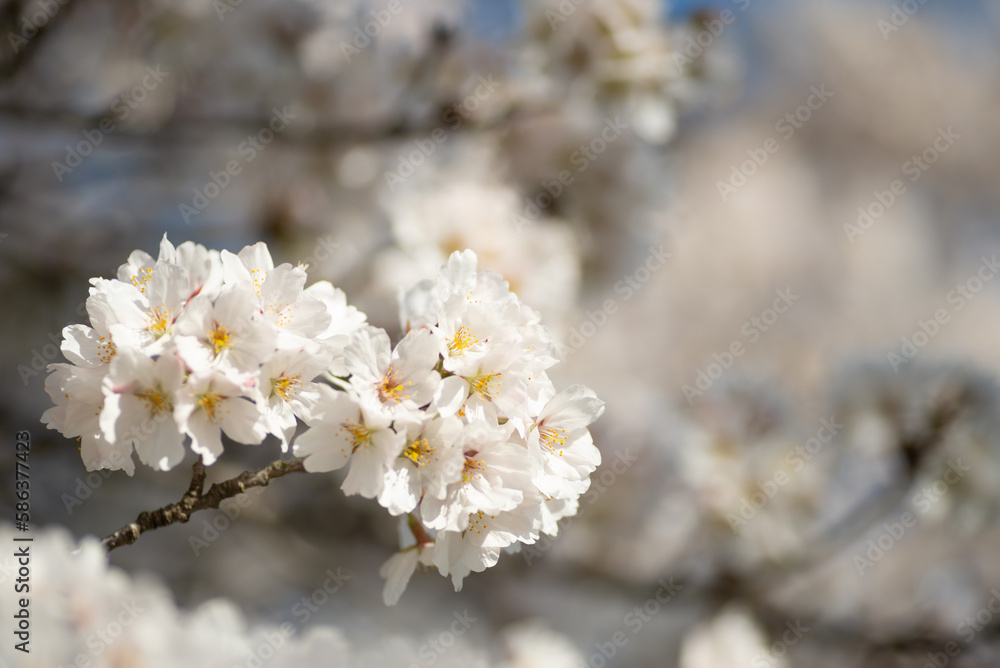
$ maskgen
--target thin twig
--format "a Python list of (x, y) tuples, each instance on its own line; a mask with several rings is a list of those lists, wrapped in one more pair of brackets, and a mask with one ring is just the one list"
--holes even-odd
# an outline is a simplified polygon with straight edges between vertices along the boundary
[(185, 524), (193, 513), (203, 509), (218, 508), (223, 500), (234, 497), (250, 488), (267, 486), (270, 481), (288, 474), (305, 471), (303, 459), (283, 460), (276, 461), (255, 472), (247, 471), (232, 479), (212, 484), (208, 491), (203, 491), (206, 475), (205, 467), (200, 458), (194, 464), (191, 483), (181, 500), (153, 511), (145, 511), (139, 514), (137, 519), (104, 538), (102, 542), (109, 552), (115, 548), (134, 543), (142, 533), (179, 522)]

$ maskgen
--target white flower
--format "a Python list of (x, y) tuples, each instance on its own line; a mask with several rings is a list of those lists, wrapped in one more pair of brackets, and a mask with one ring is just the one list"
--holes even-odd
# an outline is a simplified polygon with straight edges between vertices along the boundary
[[(517, 542), (530, 544), (537, 540), (540, 521), (538, 510), (541, 504), (541, 497), (536, 491), (528, 489), (526, 493), (525, 500), (514, 510), (491, 515), (481, 511), (470, 514), (468, 528), (462, 533), (465, 540), (473, 546), (490, 551), (507, 548)], [(492, 557), (487, 566), (495, 565), (496, 559)]]
[(309, 295), (303, 289), (307, 277), (304, 267), (294, 267), (286, 263), (274, 268), (268, 275), (261, 286), (259, 292), (261, 309), (265, 319), (271, 323), (278, 333), (277, 344), (278, 348), (295, 348), (315, 339), (329, 329), (332, 324), (332, 316), (324, 302)]
[(595, 447), (587, 427), (604, 412), (604, 404), (590, 389), (580, 385), (574, 385), (558, 394), (545, 405), (528, 437), (528, 449), (539, 470), (532, 478), (539, 490), (549, 498), (569, 499), (577, 497), (588, 490), (590, 482), (589, 476), (601, 463), (601, 452)]
[(405, 436), (389, 429), (390, 419), (375, 407), (365, 408), (345, 393), (323, 386), (316, 408), (318, 415), (307, 432), (298, 437), (293, 447), (294, 455), (305, 458), (305, 470), (312, 472), (334, 471), (341, 468), (350, 461), (350, 468), (341, 488), (345, 494), (358, 494), (370, 498), (377, 497), (385, 485), (385, 474), (395, 457), (399, 455), (405, 445)]
[(274, 264), (266, 245), (262, 241), (250, 246), (246, 246), (237, 255), (225, 250), (220, 253), (224, 282), (228, 284), (244, 284), (252, 287), (259, 295), (264, 282), (268, 275), (274, 268)]
[[(364, 326), (365, 315), (347, 304), (344, 294), (325, 281), (305, 290), (305, 266), (275, 265), (264, 243), (246, 247), (239, 254), (221, 253), (187, 242), (175, 248), (164, 235), (157, 260), (141, 250), (133, 252), (118, 271), (118, 280), (93, 279), (87, 306), (92, 324), (65, 327), (62, 351), (73, 364), (55, 372), (48, 386), (56, 406), (45, 415), (47, 424), (81, 440), (84, 459), (89, 467), (131, 468), (130, 454), (133, 440), (144, 462), (168, 469), (184, 456), (178, 444), (190, 436), (192, 449), (211, 464), (222, 450), (221, 432), (242, 443), (259, 443), (268, 432), (275, 434), (286, 450), (299, 418), (309, 422), (319, 395), (316, 379), (332, 373), (347, 376), (343, 353), (351, 335)], [(436, 371), (437, 353), (422, 354), (430, 345), (414, 346), (418, 336), (400, 349), (406, 356), (393, 358), (397, 368), (407, 367), (405, 385), (415, 385), (411, 399), (399, 402), (411, 413), (432, 399), (440, 379)], [(119, 349), (132, 350), (109, 379), (105, 380)], [(175, 433), (162, 418), (172, 412), (179, 431)], [(410, 366), (427, 364), (426, 373), (409, 373)], [(386, 397), (395, 389), (385, 385)], [(96, 418), (103, 414), (103, 430)]]
[(317, 335), (317, 339), (330, 351), (332, 358), (328, 366), (329, 372), (335, 376), (347, 376), (348, 372), (344, 360), (344, 351), (353, 333), (365, 325), (366, 319), (365, 314), (347, 303), (345, 293), (327, 281), (319, 281), (304, 289), (304, 295), (322, 302), (330, 316), (330, 322), (327, 328)]
[(201, 295), (214, 299), (222, 285), (222, 267), (219, 253), (189, 241), (183, 243), (176, 248), (170, 243), (165, 234), (161, 241), (158, 260), (154, 261), (150, 255), (140, 250), (136, 250), (131, 253), (127, 262), (119, 267), (117, 276), (120, 281), (131, 284), (144, 294), (154, 267), (157, 262), (178, 265), (184, 269), (189, 279), (189, 292), (190, 296)]
[(287, 263), (275, 266), (266, 245), (260, 242), (252, 246), (244, 247), (237, 256), (225, 250), (220, 254), (226, 283), (232, 285), (245, 285), (258, 295), (260, 308), (265, 319), (273, 325), (278, 334), (276, 343), (279, 348), (297, 348), (323, 334), (332, 327), (333, 315), (324, 301), (305, 292), (304, 287), (307, 277), (304, 266), (293, 266)]
[[(120, 265), (117, 272), (118, 281), (132, 285), (144, 295), (152, 271), (157, 261), (144, 251), (137, 249), (130, 254), (125, 264)], [(165, 255), (162, 251), (164, 243), (169, 243), (165, 234), (161, 243), (161, 256)], [(170, 251), (172, 255), (175, 249), (170, 244)], [(164, 262), (171, 262), (165, 258)]]
[(134, 472), (134, 463), (131, 457), (132, 448), (131, 443), (110, 443), (104, 438), (99, 423), (99, 418), (103, 409), (105, 398), (102, 387), (106, 369), (88, 369), (60, 363), (50, 365), (51, 374), (46, 378), (45, 389), (56, 405), (45, 412), (40, 420), (51, 429), (56, 429), (66, 437), (79, 439), (82, 460), (88, 471), (100, 469), (124, 470), (131, 476)]
[(503, 550), (518, 542), (530, 544), (537, 540), (541, 520), (538, 512), (541, 498), (537, 491), (530, 490), (524, 502), (513, 511), (492, 513), (481, 511), (469, 513), (466, 529), (459, 531), (449, 531), (439, 532), (435, 540), (434, 563), (442, 575), (451, 575), (456, 592), (461, 590), (464, 578), (471, 572), (479, 572), (496, 565)]
[(328, 349), (322, 348), (318, 351), (304, 350), (278, 350), (260, 369), (260, 392), (257, 402), (264, 415), (269, 433), (278, 437), (282, 444), (283, 451), (288, 451), (288, 440), (295, 431), (297, 417), (306, 422), (312, 421), (314, 408), (320, 397), (321, 384), (314, 382), (328, 367), (331, 355)]
[(460, 302), (475, 288), (477, 259), (475, 252), (469, 251), (459, 252), (455, 251), (439, 269), (436, 283), (425, 279), (403, 295), (400, 301), (400, 322), (405, 330), (433, 326), (443, 317), (446, 303), (456, 301)]
[(468, 383), (468, 396), (465, 401), (462, 412), (471, 415), (480, 409), (493, 420), (516, 418), (520, 425), (530, 420), (530, 406), (528, 402), (529, 385), (531, 376), (524, 366), (524, 359), (515, 345), (508, 343), (495, 345), (488, 355), (476, 366), (458, 375)]
[(101, 331), (85, 325), (71, 325), (63, 328), (63, 340), (61, 344), (61, 350), (66, 358), (74, 365), (92, 368), (109, 364), (115, 355), (116, 347), (109, 332), (105, 330)]
[(443, 498), (427, 497), (421, 504), (421, 515), (426, 526), (441, 531), (461, 531), (467, 528), (471, 514), (481, 512), (493, 515), (516, 508), (524, 499), (525, 491), (530, 489), (529, 463), (524, 446), (507, 441), (512, 429), (508, 427), (491, 427), (487, 422), (478, 422), (465, 428), (463, 443), (465, 459), (460, 478), (449, 485)]
[(393, 515), (408, 513), (414, 510), (422, 497), (428, 498), (443, 499), (447, 492), (447, 485), (460, 477), (465, 460), (460, 440), (463, 426), (460, 420), (454, 417), (432, 419), (420, 424), (408, 425), (405, 448), (386, 470), (384, 487), (377, 501)]
[(158, 262), (152, 269), (143, 292), (132, 285), (115, 280), (94, 279), (87, 307), (93, 326), (97, 331), (109, 331), (116, 345), (136, 348), (153, 355), (163, 352), (170, 340), (174, 324), (188, 300), (192, 297), (189, 278), (185, 269), (178, 265)]
[(462, 375), (475, 368), (486, 354), (499, 343), (513, 342), (517, 340), (517, 331), (513, 323), (503, 318), (504, 313), (503, 308), (496, 304), (483, 305), (479, 303), (467, 306), (464, 301), (457, 302), (466, 308), (455, 307), (452, 303), (446, 306), (435, 328), (442, 342), (443, 367), (447, 370)]
[(274, 351), (276, 334), (272, 325), (261, 316), (257, 307), (257, 296), (245, 285), (226, 285), (213, 304), (208, 298), (196, 298), (187, 306), (176, 327), (176, 345), (181, 356), (189, 368), (197, 372), (203, 371), (214, 365), (240, 372), (252, 372)]
[[(428, 432), (430, 427), (409, 424), (395, 428), (408, 430), (408, 449), (390, 466), (379, 501), (393, 514), (418, 513), (424, 530), (434, 532), (433, 564), (460, 589), (466, 574), (496, 565), (499, 554), (536, 541), (541, 531), (556, 535), (560, 519), (577, 513), (579, 496), (589, 488), (589, 476), (601, 462), (587, 427), (603, 412), (603, 404), (590, 390), (577, 385), (558, 395), (545, 370), (556, 363), (554, 342), (535, 311), (522, 304), (499, 275), (477, 271), (477, 256), (470, 251), (453, 253), (434, 281), (422, 282), (401, 297), (400, 318), (410, 337), (430, 333), (437, 344), (443, 377), (431, 402), (422, 410), (439, 416), (431, 425), (456, 415), (465, 426), (458, 437), (448, 436), (461, 448), (461, 468), (456, 467), (456, 447), (447, 448), (448, 467), (438, 467), (441, 447), (414, 435)], [(367, 362), (364, 373), (351, 376), (352, 387), (369, 389), (365, 398), (372, 400), (372, 388), (387, 365), (387, 340), (380, 345), (381, 360)], [(385, 567), (394, 580), (391, 590), (394, 600), (416, 563), (414, 555), (401, 555)]]
[[(514, 419), (519, 432), (523, 432), (533, 415), (554, 392), (544, 371), (556, 363), (554, 340), (540, 323), (537, 312), (520, 303), (500, 276), (487, 272), (476, 272), (477, 258), (471, 251), (453, 253), (439, 273), (437, 283), (422, 283), (404, 295), (401, 301), (401, 320), (407, 328), (428, 329), (437, 334), (443, 369), (465, 379), (467, 400), (461, 411), (463, 415), (475, 415), (480, 409), (493, 419)], [(449, 396), (456, 394), (450, 387)]]
[(357, 331), (345, 351), (345, 363), (351, 375), (350, 384), (352, 390), (362, 403), (379, 407), (388, 415), (394, 417), (405, 417), (431, 401), (440, 381), (440, 376), (434, 368), (439, 360), (437, 343), (433, 335), (425, 330), (417, 330), (409, 333), (400, 341), (395, 350), (391, 350), (389, 337), (383, 330), (369, 326)]
[(183, 381), (184, 373), (183, 363), (173, 354), (165, 354), (154, 360), (133, 349), (125, 348), (120, 351), (111, 364), (109, 372), (103, 381), (104, 402), (99, 423), (105, 439), (112, 444), (119, 442), (130, 451), (133, 444), (142, 462), (162, 470), (169, 470), (184, 458), (183, 439), (173, 416), (176, 395)]
[(191, 438), (191, 450), (200, 455), (206, 465), (211, 465), (223, 451), (221, 436), (223, 430), (231, 439), (244, 444), (259, 444), (267, 434), (265, 422), (257, 405), (249, 399), (254, 391), (255, 380), (250, 376), (232, 376), (218, 369), (213, 369), (201, 375), (192, 374), (179, 392), (175, 406), (175, 413), (179, 429)]
[(178, 245), (172, 255), (169, 250), (171, 245), (164, 234), (160, 252), (160, 261), (170, 261), (182, 267), (186, 270), (189, 280), (189, 288), (191, 296), (201, 296), (214, 299), (219, 295), (223, 282), (223, 271), (219, 252), (215, 250), (208, 250), (204, 246), (188, 241)]
[(222, 266), (218, 251), (210, 251), (203, 246), (187, 240), (175, 249), (165, 233), (160, 241), (160, 255), (157, 261), (144, 251), (133, 250), (127, 262), (118, 268), (118, 280), (135, 286), (141, 293), (145, 294), (150, 277), (157, 262), (177, 265), (183, 268), (189, 279), (188, 289), (191, 296), (200, 294), (214, 299), (222, 285)]

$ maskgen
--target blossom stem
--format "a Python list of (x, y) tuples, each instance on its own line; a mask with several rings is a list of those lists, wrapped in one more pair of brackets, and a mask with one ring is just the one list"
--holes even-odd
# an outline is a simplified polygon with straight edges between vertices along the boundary
[(223, 500), (234, 497), (250, 488), (267, 486), (271, 480), (281, 477), (290, 473), (305, 472), (303, 459), (278, 460), (255, 472), (246, 471), (231, 479), (212, 484), (207, 491), (203, 491), (207, 473), (204, 465), (199, 457), (193, 467), (191, 483), (180, 501), (168, 505), (152, 511), (145, 511), (139, 514), (136, 520), (126, 525), (104, 538), (102, 542), (109, 552), (115, 548), (134, 543), (142, 533), (176, 523), (186, 523), (194, 512), (205, 509), (218, 508)]
[(408, 517), (408, 525), (416, 541), (416, 546), (423, 546), (433, 544), (433, 539), (431, 539), (426, 530), (420, 521), (412, 512)]

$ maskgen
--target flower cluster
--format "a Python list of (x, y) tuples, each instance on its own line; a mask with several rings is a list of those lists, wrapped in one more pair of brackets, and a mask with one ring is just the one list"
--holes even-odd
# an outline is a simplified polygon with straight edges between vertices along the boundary
[(133, 446), (141, 461), (157, 469), (168, 470), (183, 460), (185, 436), (205, 464), (212, 464), (223, 451), (221, 433), (240, 443), (258, 444), (271, 433), (287, 448), (298, 418), (309, 419), (322, 387), (315, 379), (327, 372), (343, 374), (344, 350), (350, 335), (364, 324), (365, 316), (347, 304), (344, 294), (327, 282), (318, 282), (305, 289), (306, 268), (283, 263), (276, 268), (264, 243), (244, 248), (239, 254), (212, 251), (188, 241), (175, 248), (164, 235), (157, 260), (137, 249), (119, 269), (117, 279), (93, 279), (86, 305), (91, 325), (70, 325), (63, 330), (62, 350), (70, 364), (53, 364), (45, 388), (56, 404), (41, 418), (49, 427), (80, 440), (83, 460), (89, 470), (104, 468), (134, 472)]
[(402, 296), (401, 319), (406, 334), (393, 350), (385, 333), (373, 327), (359, 329), (343, 351), (349, 378), (342, 383), (344, 393), (322, 388), (308, 431), (297, 439), (293, 451), (304, 458), (307, 471), (329, 471), (349, 466), (342, 491), (375, 499), (393, 515), (408, 515), (403, 550), (383, 565), (386, 603), (396, 603), (418, 563), (436, 568), (460, 589), (465, 575), (496, 565), (501, 550), (535, 542), (541, 531), (555, 536), (559, 519), (576, 513), (579, 496), (589, 488), (589, 476), (601, 461), (587, 428), (603, 411), (603, 403), (588, 389), (577, 385), (557, 393), (545, 371), (557, 362), (554, 342), (534, 311), (520, 302), (499, 275), (478, 271), (474, 252), (455, 252), (441, 270), (436, 282), (424, 281)]
[(164, 238), (157, 261), (136, 250), (114, 280), (94, 279), (87, 305), (92, 324), (66, 327), (62, 349), (71, 364), (55, 364), (45, 386), (56, 403), (42, 418), (51, 427), (79, 440), (86, 467), (133, 470), (132, 448), (144, 463), (166, 471), (184, 459), (184, 439), (207, 466), (222, 453), (222, 433), (240, 443), (257, 444), (272, 433), (287, 451), (299, 420), (309, 426), (290, 446), (310, 473), (348, 469), (341, 490), (376, 500), (394, 516), (404, 516), (409, 531), (403, 550), (384, 565), (386, 603), (396, 602), (419, 562), (451, 577), (457, 590), (468, 573), (496, 565), (500, 551), (535, 542), (541, 531), (555, 536), (558, 519), (574, 514), (601, 458), (587, 428), (603, 411), (603, 404), (590, 389), (577, 385), (557, 393), (545, 370), (557, 362), (554, 341), (535, 311), (521, 303), (498, 274), (479, 272), (473, 251), (454, 252), (435, 281), (423, 281), (401, 297), (401, 317), (405, 334), (394, 348), (386, 332), (372, 325), (328, 282), (305, 287), (305, 267), (275, 266), (263, 243), (233, 253), (210, 251), (189, 242), (175, 248)]

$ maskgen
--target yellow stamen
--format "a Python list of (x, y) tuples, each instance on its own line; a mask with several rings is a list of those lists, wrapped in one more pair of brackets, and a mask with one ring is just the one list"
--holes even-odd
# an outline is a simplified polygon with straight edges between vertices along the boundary
[(259, 296), (261, 293), (261, 286), (268, 274), (267, 270), (251, 269), (250, 272), (255, 289)]
[(463, 325), (456, 331), (455, 335), (448, 345), (449, 355), (454, 356), (464, 353), (466, 349), (480, 342), (479, 339), (470, 331), (468, 327)]
[(474, 377), (469, 380), (472, 390), (484, 399), (491, 401), (493, 400), (502, 383), (500, 379), (503, 373), (496, 373), (480, 375)]
[(168, 395), (163, 391), (161, 385), (154, 388), (147, 388), (141, 391), (136, 392), (135, 396), (139, 399), (145, 402), (150, 415), (155, 416), (164, 413), (173, 413), (173, 406)]
[(286, 376), (283, 374), (276, 378), (272, 379), (272, 396), (276, 395), (286, 402), (289, 401), (296, 388), (301, 386), (300, 374), (296, 374), (292, 376)]
[(98, 350), (98, 358), (101, 363), (110, 363), (116, 353), (116, 348), (113, 342), (109, 338), (103, 337), (99, 337), (97, 346)]
[(483, 519), (483, 515), (482, 510), (476, 513), (470, 514), (470, 518), (469, 531), (474, 531), (481, 536), (483, 528), (489, 530), (486, 523)]
[(147, 285), (151, 275), (152, 268), (143, 268), (138, 270), (135, 276), (131, 280), (132, 284), (144, 294), (145, 294)]
[(229, 397), (224, 396), (216, 392), (208, 391), (198, 396), (198, 408), (203, 409), (211, 422), (215, 423), (217, 418), (216, 413), (219, 409)]
[(398, 377), (398, 373), (395, 368), (390, 366), (378, 386), (378, 393), (382, 402), (390, 402), (398, 403), (401, 401), (409, 399), (409, 395), (404, 393), (407, 386), (412, 385), (412, 381), (400, 382)]
[(466, 458), (462, 474), (463, 482), (470, 482), (475, 476), (477, 472), (485, 470), (485, 463), (484, 461), (472, 458)]
[(273, 317), (274, 326), (280, 329), (287, 327), (294, 320), (294, 310), (289, 302), (284, 302), (267, 305), (265, 312), (269, 317)]
[(158, 338), (166, 334), (172, 321), (172, 310), (168, 308), (162, 303), (159, 307), (152, 308), (149, 312), (149, 316), (150, 324), (147, 325), (147, 330), (151, 331)]
[(212, 346), (215, 355), (219, 354), (224, 350), (232, 347), (232, 333), (229, 329), (217, 322), (213, 322), (213, 328), (208, 331), (208, 337), (209, 341)]
[(429, 446), (427, 439), (425, 437), (414, 441), (408, 445), (406, 449), (403, 451), (402, 456), (408, 458), (415, 464), (420, 467), (425, 466), (437, 448), (433, 446)]
[(558, 450), (558, 455), (563, 456), (567, 438), (565, 434), (565, 429), (550, 427), (542, 427), (539, 431), (541, 446), (551, 453)]
[(360, 447), (365, 447), (371, 442), (371, 431), (364, 425), (356, 422), (348, 421), (341, 424), (340, 429), (348, 432), (349, 436), (349, 440), (353, 443), (352, 451), (356, 451)]

